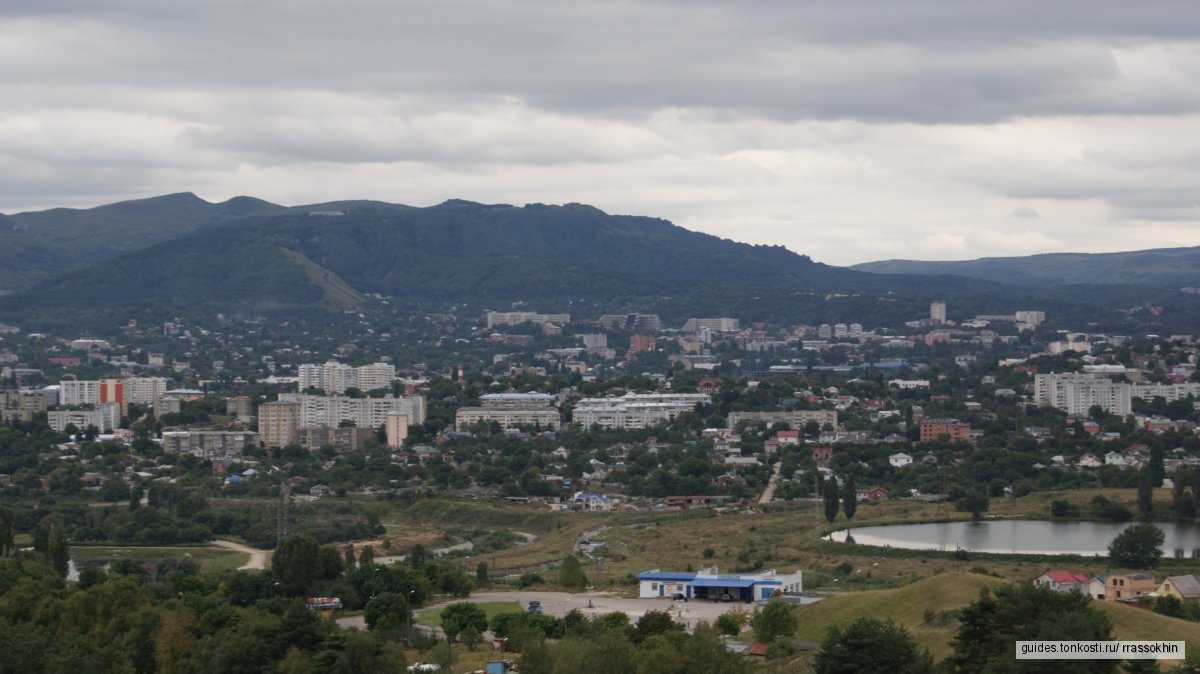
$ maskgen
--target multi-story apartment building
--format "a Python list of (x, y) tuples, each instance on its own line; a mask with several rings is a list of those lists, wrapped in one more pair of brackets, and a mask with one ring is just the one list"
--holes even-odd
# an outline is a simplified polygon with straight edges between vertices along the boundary
[(325, 447), (330, 447), (339, 452), (358, 451), (364, 449), (366, 439), (374, 435), (373, 429), (354, 427), (305, 427), (298, 430), (298, 444), (310, 450), (315, 450)]
[(296, 443), (298, 430), (301, 424), (301, 404), (297, 402), (278, 401), (263, 403), (258, 408), (258, 425), (263, 445), (267, 447), (279, 448)]
[(714, 332), (736, 332), (740, 330), (740, 323), (739, 319), (728, 317), (720, 317), (716, 318), (691, 318), (686, 321), (682, 328), (683, 331), (697, 331), (701, 328), (706, 328)]
[(125, 404), (153, 405), (168, 389), (169, 380), (163, 377), (131, 377), (123, 380), (123, 390)]
[(930, 321), (932, 324), (939, 325), (946, 322), (946, 303), (943, 301), (936, 301), (931, 303), (930, 308)]
[(300, 392), (312, 388), (319, 389), (330, 395), (345, 393), (345, 389), (358, 387), (356, 368), (336, 361), (329, 361), (323, 364), (303, 364), (298, 366), (298, 384)]
[(32, 422), (34, 415), (47, 410), (46, 399), (41, 393), (18, 391), (0, 391), (0, 423), (22, 422), (27, 423)]
[(257, 447), (260, 443), (260, 434), (250, 431), (164, 431), (162, 435), (163, 452), (175, 454), (187, 453), (202, 458), (210, 459), (217, 458), (240, 457), (246, 446)]
[(385, 430), (388, 446), (392, 448), (397, 448), (401, 447), (404, 441), (408, 437), (409, 427), (409, 422), (407, 414), (400, 412), (389, 412), (385, 417)]
[(605, 429), (623, 429), (646, 428), (671, 421), (683, 413), (692, 411), (700, 404), (711, 404), (711, 396), (704, 394), (642, 394), (628, 393), (620, 398), (583, 398), (575, 404), (573, 420), (586, 428), (597, 425)]
[(388, 396), (381, 398), (350, 398), (342, 396), (321, 396), (301, 394), (280, 394), (280, 401), (300, 403), (300, 427), (338, 426), (345, 422), (350, 422), (359, 427), (375, 429), (385, 424), (387, 414), (397, 412), (407, 414), (410, 424), (417, 425), (425, 423), (426, 403), (424, 396), (412, 395), (399, 398)]
[(394, 365), (386, 363), (375, 363), (368, 365), (360, 366), (355, 369), (356, 385), (359, 390), (366, 391), (390, 387), (396, 376), (396, 369)]
[(834, 430), (838, 429), (838, 415), (836, 410), (798, 410), (771, 412), (731, 412), (727, 419), (727, 427), (732, 430), (736, 428), (739, 423), (746, 421), (771, 425), (778, 423), (785, 423), (797, 430), (801, 429), (811, 421), (818, 423), (823, 430), (826, 426)]
[(611, 329), (656, 331), (662, 330), (662, 322), (658, 314), (606, 314), (599, 317), (596, 322)]
[(1035, 402), (1041, 405), (1047, 405), (1063, 410), (1072, 415), (1081, 416), (1088, 414), (1092, 407), (1099, 406), (1108, 413), (1123, 416), (1132, 413), (1132, 386), (1127, 383), (1117, 383), (1105, 378), (1097, 377), (1090, 374), (1068, 373), (1058, 374), (1035, 374), (1034, 394)]
[(63, 380), (59, 384), (59, 404), (66, 406), (95, 405), (100, 403), (100, 383), (96, 381)]
[(89, 426), (94, 426), (102, 433), (110, 432), (119, 425), (121, 411), (116, 403), (95, 404), (92, 409), (78, 410), (51, 410), (47, 412), (48, 422), (51, 428), (56, 431), (62, 432), (68, 425), (72, 425), (81, 430), (85, 429)]
[(956, 419), (934, 418), (923, 418), (920, 423), (920, 442), (927, 442), (941, 440), (944, 435), (948, 442), (971, 442), (971, 425)]
[(555, 399), (554, 395), (539, 393), (511, 394), (487, 394), (480, 397), (482, 407), (464, 407), (457, 409), (455, 425), (459, 428), (467, 428), (474, 424), (482, 422), (499, 424), (503, 429), (510, 429), (522, 426), (532, 426), (544, 428), (558, 428), (562, 425), (560, 411), (552, 405)]
[(515, 326), (527, 322), (538, 324), (549, 323), (569, 323), (571, 318), (569, 313), (544, 314), (533, 312), (489, 312), (485, 313), (486, 327), (490, 328), (498, 326)]
[(1131, 395), (1142, 400), (1152, 400), (1156, 397), (1161, 397), (1170, 402), (1185, 399), (1190, 396), (1200, 400), (1200, 383), (1181, 383), (1179, 384), (1132, 384), (1131, 389)]

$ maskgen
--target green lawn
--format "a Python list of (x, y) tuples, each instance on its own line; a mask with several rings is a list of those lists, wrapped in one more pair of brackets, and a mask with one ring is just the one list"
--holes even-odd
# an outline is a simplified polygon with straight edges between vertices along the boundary
[[(484, 611), (490, 621), (492, 617), (500, 613), (519, 612), (523, 610), (521, 606), (518, 602), (480, 602), (475, 604)], [(432, 608), (417, 612), (417, 620), (419, 624), (429, 626), (441, 626), (441, 612), (443, 608)]]

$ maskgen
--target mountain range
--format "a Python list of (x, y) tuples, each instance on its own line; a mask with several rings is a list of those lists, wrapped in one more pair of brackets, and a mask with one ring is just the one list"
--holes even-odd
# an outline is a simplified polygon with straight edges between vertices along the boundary
[[(553, 308), (587, 305), (596, 310), (650, 309), (669, 314), (736, 315), (744, 319), (855, 320), (852, 314), (911, 316), (915, 306), (937, 297), (985, 313), (1011, 311), (1019, 301), (1095, 306), (1104, 302), (1090, 286), (1075, 286), (1092, 271), (1082, 262), (1098, 256), (1069, 256), (1045, 267), (1044, 277), (1013, 270), (1047, 256), (1005, 259), (1006, 272), (984, 264), (880, 262), (895, 268), (829, 266), (778, 246), (750, 245), (684, 229), (657, 218), (608, 214), (584, 204), (514, 206), (453, 200), (425, 208), (369, 201), (347, 201), (288, 207), (245, 196), (212, 204), (188, 192), (79, 210), (64, 209), (0, 216), (0, 288), (12, 294), (0, 299), (0, 321), (67, 312), (128, 311), (130, 307), (155, 307), (167, 312), (343, 310), (361, 308), (371, 295), (392, 303), (465, 303), (501, 308), (518, 301)], [(1172, 254), (1176, 280), (1187, 279), (1188, 263), (1200, 248), (1108, 255), (1106, 266), (1143, 270), (1103, 292), (1124, 302), (1179, 300), (1179, 292), (1149, 283), (1159, 255)], [(1036, 290), (1011, 282), (1014, 276), (1045, 279)]]

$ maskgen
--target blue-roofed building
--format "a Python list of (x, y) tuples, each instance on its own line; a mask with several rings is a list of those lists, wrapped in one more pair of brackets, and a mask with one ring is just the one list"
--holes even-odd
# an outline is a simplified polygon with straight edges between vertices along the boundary
[(798, 593), (802, 591), (802, 573), (798, 570), (791, 574), (778, 574), (773, 570), (763, 571), (756, 574), (722, 574), (715, 567), (701, 570), (697, 573), (685, 572), (665, 572), (657, 569), (639, 574), (640, 598), (673, 597), (680, 594), (687, 599), (696, 599), (714, 601), (734, 601), (745, 602), (764, 601), (777, 591), (784, 593)]

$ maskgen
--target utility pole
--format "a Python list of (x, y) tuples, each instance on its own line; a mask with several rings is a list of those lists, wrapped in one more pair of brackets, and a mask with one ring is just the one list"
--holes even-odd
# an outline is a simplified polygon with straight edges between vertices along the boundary
[(282, 543), (283, 539), (287, 537), (288, 533), (288, 506), (290, 491), (286, 481), (281, 483), (281, 500), (277, 512), (277, 546)]

